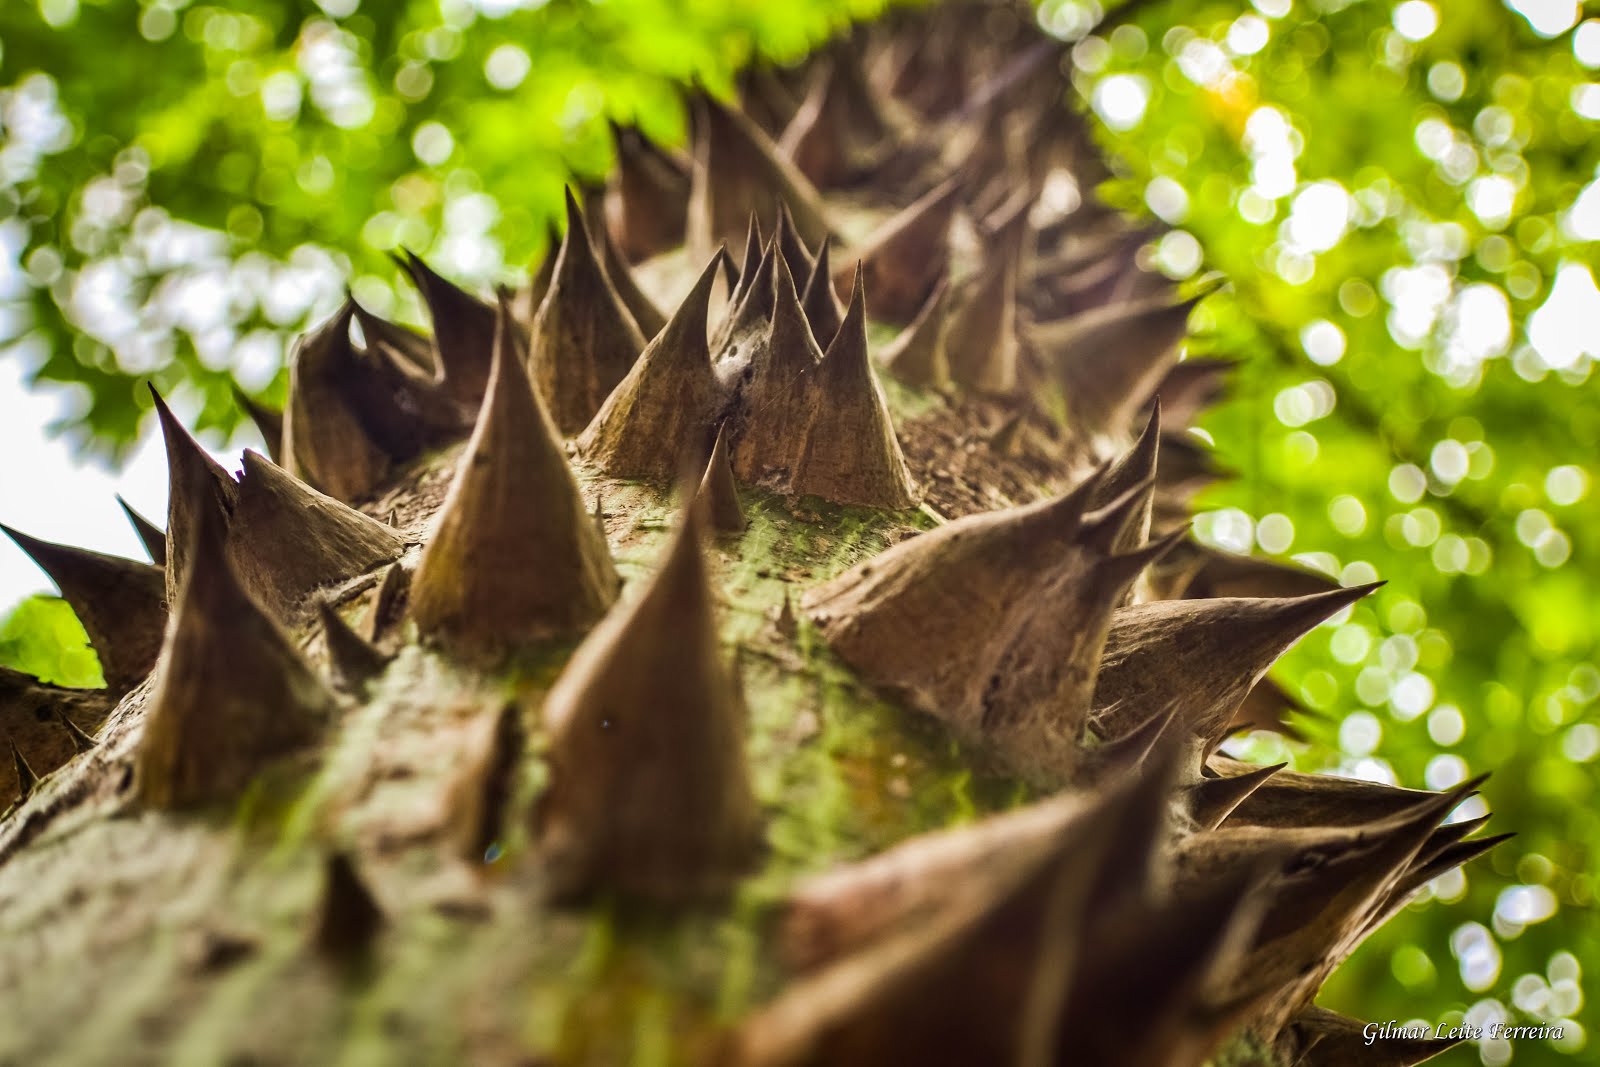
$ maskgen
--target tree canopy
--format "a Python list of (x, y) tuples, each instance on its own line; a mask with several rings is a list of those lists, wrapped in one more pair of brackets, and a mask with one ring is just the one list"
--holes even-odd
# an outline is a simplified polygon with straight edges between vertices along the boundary
[[(1388, 587), (1303, 643), (1274, 676), (1306, 709), (1293, 720), (1303, 743), (1258, 732), (1238, 745), (1249, 756), (1441, 790), (1485, 769), (1495, 828), (1522, 834), (1478, 867), (1437, 880), (1409, 916), (1378, 933), (1337, 975), (1326, 1001), (1369, 1018), (1568, 1023), (1562, 1042), (1482, 1043), (1483, 1063), (1561, 1063), (1585, 1056), (1583, 970), (1597, 968), (1594, 760), (1600, 759), (1599, 512), (1590, 499), (1600, 428), (1590, 375), (1600, 352), (1600, 295), (1593, 272), (1600, 224), (1600, 21), (1571, 0), (1212, 0), (1114, 5), (1046, 0), (1038, 19), (1073, 46), (1075, 106), (1091, 113), (1116, 174), (1097, 195), (1152, 221), (1149, 262), (1176, 279), (1226, 278), (1195, 312), (1188, 355), (1236, 360), (1230, 399), (1201, 423), (1235, 476), (1202, 496), (1197, 535), (1222, 548), (1297, 561), (1353, 583), (1386, 577)], [(611, 165), (610, 118), (673, 144), (685, 138), (684, 85), (731, 93), (733, 72), (757, 54), (782, 62), (883, 6), (876, 0), (776, 4), (753, 0), (403, 0), (245, 0), (216, 6), (175, 0), (20, 0), (0, 6), (0, 358), (23, 361), (39, 389), (72, 391), (76, 416), (62, 429), (101, 454), (126, 450), (150, 416), (143, 381), (188, 398), (218, 440), (240, 425), (233, 385), (270, 402), (281, 398), (291, 337), (336, 306), (346, 284), (373, 310), (421, 321), (388, 253), (409, 247), (462, 281), (486, 285), (524, 277), (561, 218), (563, 182), (597, 180)], [(94, 683), (98, 671), (59, 601), (27, 602), (0, 632), (0, 658), (65, 682)]]

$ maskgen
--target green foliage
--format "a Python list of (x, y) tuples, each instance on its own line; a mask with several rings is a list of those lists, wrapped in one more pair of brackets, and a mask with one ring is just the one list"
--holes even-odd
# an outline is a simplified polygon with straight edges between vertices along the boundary
[[(1597, 822), (1592, 762), (1600, 754), (1597, 573), (1600, 516), (1588, 498), (1600, 436), (1590, 371), (1600, 347), (1592, 308), (1557, 334), (1529, 330), (1565, 265), (1593, 265), (1598, 219), (1571, 207), (1600, 164), (1594, 121), (1577, 110), (1595, 75), (1577, 60), (1570, 32), (1545, 42), (1499, 0), (1406, 7), (1438, 28), (1413, 42), (1398, 4), (1300, 1), (1166, 5), (1108, 37), (1078, 44), (1079, 87), (1115, 125), (1104, 144), (1123, 164), (1109, 195), (1192, 234), (1164, 239), (1155, 258), (1174, 276), (1219, 269), (1232, 281), (1196, 314), (1194, 353), (1241, 358), (1233, 400), (1202, 422), (1239, 478), (1202, 498), (1199, 534), (1227, 547), (1293, 558), (1353, 581), (1383, 576), (1390, 584), (1340, 625), (1319, 630), (1277, 672), (1316, 715), (1298, 720), (1314, 744), (1291, 751), (1264, 735), (1249, 742), (1255, 755), (1439, 788), (1486, 769), (1493, 827), (1521, 835), (1374, 937), (1334, 978), (1321, 1002), (1361, 1014), (1450, 1020), (1493, 999), (1518, 1022), (1592, 1018), (1576, 967), (1600, 968), (1594, 929)], [(1516, 1045), (1515, 1063), (1572, 1062), (1542, 1041)]]
[(686, 120), (680, 88), (691, 80), (731, 93), (733, 73), (754, 54), (795, 58), (849, 20), (881, 10), (883, 0), (831, 0), (790, 5), (748, 0), (477, 1), (246, 0), (212, 5), (175, 0), (20, 0), (0, 5), (0, 75), (8, 156), (0, 170), (0, 244), (21, 268), (0, 282), (0, 344), (46, 382), (72, 384), (86, 409), (68, 428), (104, 451), (126, 449), (150, 408), (140, 381), (199, 390), (205, 405), (197, 425), (229, 431), (242, 418), (229, 392), (233, 378), (251, 392), (281, 400), (284, 354), (291, 337), (332, 308), (347, 281), (375, 310), (417, 312), (385, 253), (406, 246), (471, 282), (512, 281), (541, 250), (561, 215), (563, 182), (601, 177), (612, 164), (606, 117), (637, 124), (659, 140), (682, 143)]
[(98, 688), (105, 684), (97, 658), (79, 621), (65, 601), (57, 597), (34, 596), (18, 604), (0, 624), (0, 662), (48, 682), (71, 687)]
[[(1203, 423), (1239, 479), (1207, 495), (1197, 530), (1217, 544), (1295, 558), (1354, 581), (1382, 575), (1391, 585), (1341, 623), (1314, 633), (1278, 673), (1315, 714), (1301, 719), (1309, 747), (1252, 737), (1252, 754), (1438, 787), (1489, 768), (1494, 825), (1523, 835), (1381, 932), (1338, 974), (1323, 1003), (1370, 1017), (1456, 1022), (1460, 1012), (1502, 1010), (1517, 1020), (1591, 1019), (1579, 971), (1597, 971), (1594, 761), (1600, 756), (1597, 577), (1600, 516), (1588, 497), (1600, 431), (1590, 378), (1600, 311), (1580, 299), (1600, 231), (1599, 81), (1566, 30), (1547, 40), (1500, 0), (1205, 0), (1143, 5), (1132, 24), (1077, 44), (1077, 87), (1107, 121), (1105, 147), (1122, 162), (1108, 197), (1173, 225), (1154, 257), (1175, 278), (1222, 270), (1232, 283), (1200, 307), (1192, 352), (1240, 358), (1233, 399)], [(278, 397), (287, 339), (335, 301), (346, 278), (375, 310), (417, 316), (384, 253), (407, 245), (477, 282), (514, 279), (545, 245), (568, 177), (598, 177), (611, 163), (605, 116), (636, 122), (662, 141), (683, 139), (679, 84), (696, 78), (720, 90), (749, 55), (792, 56), (882, 0), (779, 4), (750, 0), (497, 1), (249, 0), (214, 6), (175, 0), (15, 0), (0, 6), (0, 242), (21, 271), (0, 274), (0, 333), (44, 380), (84, 391), (74, 431), (113, 451), (131, 442), (145, 409), (138, 378), (200, 391), (206, 427), (237, 421), (228, 383)], [(60, 601), (33, 599), (6, 624), (0, 660), (85, 685), (84, 640)], [(1515, 1063), (1569, 1062), (1592, 1053), (1574, 1041), (1518, 1043)], [(1081, 28), (1088, 4), (1054, 0), (1041, 7), (1047, 25)]]

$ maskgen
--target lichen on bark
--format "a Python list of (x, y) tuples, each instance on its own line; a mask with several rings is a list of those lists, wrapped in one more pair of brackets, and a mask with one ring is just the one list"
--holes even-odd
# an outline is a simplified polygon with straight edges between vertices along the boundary
[[(153, 673), (117, 670), (114, 691), (66, 691), (0, 675), (0, 731), (19, 753), (0, 781), (19, 795), (0, 823), (0, 1060), (102, 1062), (860, 1065), (890, 1062), (1150, 1065), (1338, 1061), (1349, 1027), (1311, 1003), (1322, 977), (1426, 880), (1498, 842), (1440, 822), (1469, 788), (1433, 795), (1242, 767), (1216, 754), (1228, 731), (1262, 721), (1250, 700), (1271, 661), (1308, 629), (1371, 590), (1309, 590), (1307, 574), (1267, 564), (1231, 568), (1186, 539), (1187, 496), (1207, 471), (1183, 424), (1202, 401), (1179, 355), (1191, 296), (1138, 269), (1127, 221), (1091, 206), (1053, 218), (1038, 193), (1050, 173), (1094, 173), (1073, 115), (1062, 111), (1060, 42), (997, 37), (994, 3), (953, 3), (860, 28), (793, 70), (753, 70), (744, 109), (696, 91), (688, 160), (618, 129), (622, 174), (587, 212), (570, 196), (565, 241), (522, 291), (486, 301), (406, 256), (433, 320), (429, 339), (347, 304), (296, 349), (287, 419), (257, 411), (286, 467), (251, 457), (242, 480), (210, 463), (163, 405), (172, 481), (161, 584), (173, 609)], [(1115, 279), (1103, 308), (1057, 315), (1065, 263)], [(106, 663), (136, 664), (144, 647), (104, 625), (94, 634)], [(95, 618), (96, 583), (84, 581), (73, 604)]]

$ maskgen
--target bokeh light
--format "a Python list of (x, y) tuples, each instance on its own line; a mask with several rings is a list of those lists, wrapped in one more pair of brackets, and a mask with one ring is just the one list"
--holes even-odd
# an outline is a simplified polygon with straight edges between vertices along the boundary
[[(1563, 1021), (1560, 1042), (1479, 1043), (1481, 1063), (1581, 1063), (1595, 1022), (1583, 984), (1600, 951), (1589, 934), (1600, 888), (1594, 764), (1600, 759), (1599, 520), (1592, 489), (1600, 438), (1592, 368), (1599, 355), (1600, 19), (1575, 0), (1224, 0), (1149, 5), (1112, 33), (1091, 32), (1111, 0), (1046, 0), (1038, 24), (1070, 45), (1077, 101), (1115, 163), (1107, 186), (1082, 189), (1062, 168), (1041, 176), (1037, 218), (1068, 218), (1096, 193), (1160, 226), (1147, 262), (1197, 292), (1219, 270), (1229, 282), (1202, 302), (1187, 355), (1239, 360), (1227, 401), (1196, 428), (1234, 477), (1198, 497), (1195, 537), (1222, 551), (1268, 556), (1383, 589), (1301, 643), (1273, 677), (1315, 713), (1291, 718), (1306, 742), (1250, 737), (1252, 755), (1414, 787), (1443, 788), (1491, 768), (1497, 775), (1454, 818), (1495, 810), (1494, 828), (1521, 832), (1488, 859), (1433, 879), (1417, 904), (1347, 961), (1326, 994), (1334, 1008), (1446, 1020)], [(230, 386), (281, 399), (289, 338), (336, 304), (344, 282), (373, 310), (417, 323), (420, 310), (385, 255), (407, 246), (467, 284), (516, 283), (543, 248), (568, 178), (596, 179), (612, 163), (607, 118), (636, 123), (667, 145), (684, 143), (683, 82), (731, 85), (731, 66), (756, 49), (792, 57), (861, 4), (683, 6), (612, 0), (575, 16), (537, 0), (236, 5), (21, 0), (0, 6), (0, 340), (25, 376), (39, 375), (72, 434), (102, 452), (132, 449), (145, 412), (130, 379), (149, 376), (170, 388), (214, 443), (241, 433)], [(137, 50), (141, 81), (106, 109), (95, 56)], [(80, 43), (60, 72), (35, 69), (67, 33)]]

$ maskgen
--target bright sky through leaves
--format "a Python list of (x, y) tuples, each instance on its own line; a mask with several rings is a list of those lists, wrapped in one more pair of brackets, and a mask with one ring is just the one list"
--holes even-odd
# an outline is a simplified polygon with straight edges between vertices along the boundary
[[(1219, 547), (1296, 560), (1352, 583), (1387, 577), (1387, 588), (1309, 637), (1275, 675), (1307, 708), (1308, 747), (1257, 734), (1241, 742), (1250, 756), (1439, 789), (1491, 768), (1492, 827), (1521, 833), (1488, 861), (1437, 880), (1412, 914), (1388, 927), (1344, 966), (1325, 1002), (1385, 1019), (1398, 1003), (1430, 1022), (1569, 1021), (1561, 1044), (1485, 1042), (1475, 1051), (1484, 1064), (1586, 1063), (1600, 1046), (1587, 976), (1600, 973), (1596, 925), (1600, 736), (1600, 515), (1594, 489), (1600, 433), (1592, 370), (1600, 351), (1600, 10), (1569, 0), (1207, 0), (1148, 4), (1130, 24), (1087, 38), (1100, 4), (1046, 0), (1040, 24), (1074, 44), (1076, 105), (1096, 116), (1120, 170), (1104, 195), (1169, 230), (1148, 249), (1150, 265), (1184, 281), (1221, 270), (1231, 281), (1195, 313), (1190, 354), (1239, 359), (1231, 401), (1201, 425), (1237, 478), (1205, 496), (1196, 532)], [(40, 422), (66, 414), (70, 441), (125, 452), (151, 424), (140, 382), (153, 377), (219, 448), (239, 422), (229, 385), (279, 399), (287, 339), (337, 302), (346, 282), (377, 312), (419, 317), (385, 253), (408, 246), (473, 284), (514, 280), (544, 247), (565, 180), (609, 166), (608, 115), (680, 142), (685, 120), (674, 87), (697, 75), (717, 87), (753, 49), (794, 56), (867, 1), (789, 5), (740, 0), (683, 7), (645, 0), (579, 5), (450, 0), (188, 3), (183, 0), (15, 0), (0, 6), (0, 338), (0, 444), (37, 460), (0, 492), (0, 518), (41, 534), (132, 552), (108, 476), (69, 472), (68, 450), (39, 440)], [(133, 453), (133, 503), (159, 514), (157, 464), (147, 444)], [(0, 599), (39, 577), (12, 555), (0, 555)], [(1061, 209), (1082, 191), (1056, 181), (1043, 198)]]

